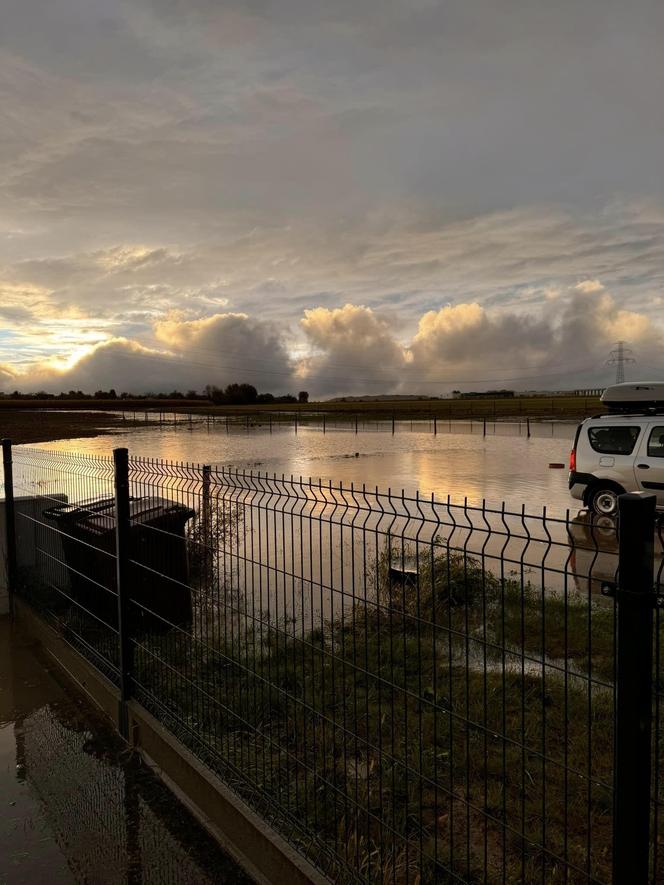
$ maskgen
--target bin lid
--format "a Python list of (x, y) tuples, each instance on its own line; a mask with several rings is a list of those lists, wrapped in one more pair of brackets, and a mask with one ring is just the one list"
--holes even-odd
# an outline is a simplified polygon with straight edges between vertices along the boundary
[[(47, 518), (59, 521), (66, 521), (92, 534), (100, 536), (115, 531), (116, 517), (115, 498), (102, 498), (77, 503), (65, 504), (52, 508), (44, 514)], [(130, 498), (129, 506), (131, 526), (149, 525), (165, 517), (179, 516), (184, 522), (194, 516), (194, 511), (190, 508), (166, 498), (147, 496)]]

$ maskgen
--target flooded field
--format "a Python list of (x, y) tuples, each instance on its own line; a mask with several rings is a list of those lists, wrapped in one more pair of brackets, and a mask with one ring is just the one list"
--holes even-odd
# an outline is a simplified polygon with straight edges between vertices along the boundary
[(454, 502), (478, 504), (484, 499), (494, 505), (506, 500), (511, 508), (524, 506), (539, 513), (544, 505), (552, 512), (563, 512), (575, 505), (568, 493), (566, 469), (550, 469), (551, 462), (566, 464), (576, 424), (563, 422), (531, 423), (531, 438), (527, 436), (526, 424), (488, 424), (486, 438), (482, 423), (453, 423), (451, 431), (441, 424), (436, 435), (428, 425), (399, 421), (393, 434), (389, 422), (356, 433), (351, 429), (328, 429), (324, 434), (319, 427), (259, 428), (201, 422), (177, 427), (151, 424), (107, 435), (39, 444), (39, 448), (72, 452), (109, 454), (115, 446), (127, 446), (132, 455), (223, 466), (263, 473), (328, 480), (383, 490), (414, 492), (445, 499), (449, 494)]
[(172, 883), (176, 885), (210, 885), (221, 881), (238, 885), (249, 881), (172, 796), (136, 758), (128, 755), (124, 744), (86, 702), (79, 698), (48, 661), (22, 636), (11, 629), (8, 617), (0, 620), (0, 790), (3, 812), (0, 824), (0, 884), (11, 885), (48, 882), (52, 885), (75, 883)]

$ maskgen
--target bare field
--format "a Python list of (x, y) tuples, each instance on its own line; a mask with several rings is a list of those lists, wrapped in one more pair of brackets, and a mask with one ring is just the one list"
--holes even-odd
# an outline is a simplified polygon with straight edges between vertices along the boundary
[(15, 444), (25, 444), (81, 437), (93, 437), (116, 428), (120, 425), (118, 418), (112, 415), (88, 412), (73, 413), (55, 410), (42, 411), (34, 409), (9, 410), (3, 402), (3, 408), (0, 412), (0, 436), (11, 440)]
[[(130, 421), (135, 413), (138, 419), (145, 411), (168, 413), (187, 413), (221, 415), (297, 414), (304, 421), (324, 413), (329, 415), (383, 419), (425, 419), (510, 418), (519, 417), (564, 419), (585, 417), (603, 411), (599, 398), (578, 396), (538, 396), (507, 399), (480, 398), (474, 399), (409, 400), (386, 400), (375, 402), (317, 402), (291, 404), (277, 403), (249, 405), (214, 405), (198, 400), (143, 399), (139, 400), (20, 400), (0, 399), (0, 414), (10, 411), (32, 411), (45, 408), (52, 416), (63, 410), (70, 412), (85, 410), (122, 410)], [(99, 419), (92, 418), (93, 422), (102, 423)], [(78, 432), (67, 435), (83, 435)]]

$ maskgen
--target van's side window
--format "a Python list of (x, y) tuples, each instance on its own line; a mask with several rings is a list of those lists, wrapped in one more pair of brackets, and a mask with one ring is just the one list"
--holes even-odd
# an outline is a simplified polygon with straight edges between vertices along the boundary
[(664, 426), (657, 426), (652, 429), (648, 442), (648, 457), (660, 457), (664, 458)]
[(604, 426), (589, 428), (589, 438), (591, 446), (595, 451), (603, 454), (628, 455), (632, 453), (640, 432), (640, 428), (633, 426)]

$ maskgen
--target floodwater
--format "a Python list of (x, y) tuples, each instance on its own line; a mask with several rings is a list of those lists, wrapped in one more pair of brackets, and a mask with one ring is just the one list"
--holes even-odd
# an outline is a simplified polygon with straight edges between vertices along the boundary
[(442, 422), (436, 435), (428, 423), (397, 422), (394, 434), (389, 423), (356, 433), (351, 429), (329, 429), (324, 433), (319, 427), (277, 428), (211, 425), (199, 421), (190, 427), (185, 423), (160, 427), (152, 424), (92, 438), (72, 439), (40, 444), (38, 448), (110, 455), (113, 447), (127, 447), (132, 455), (210, 464), (281, 475), (318, 479), (399, 492), (403, 490), (444, 499), (449, 495), (453, 502), (477, 504), (485, 500), (493, 506), (505, 501), (511, 509), (525, 507), (531, 512), (540, 512), (545, 504), (550, 513), (561, 513), (576, 505), (568, 493), (567, 470), (550, 468), (550, 463), (566, 464), (576, 424), (563, 422), (531, 423), (531, 438), (527, 436), (526, 424), (488, 424), (486, 437), (482, 423), (453, 424), (451, 433)]
[(11, 626), (8, 618), (0, 618), (0, 845), (0, 885), (92, 883), (99, 885), (122, 883), (170, 883), (174, 885), (210, 885), (224, 882), (248, 885), (249, 880), (145, 766), (128, 751), (103, 718), (80, 697), (43, 655)]

